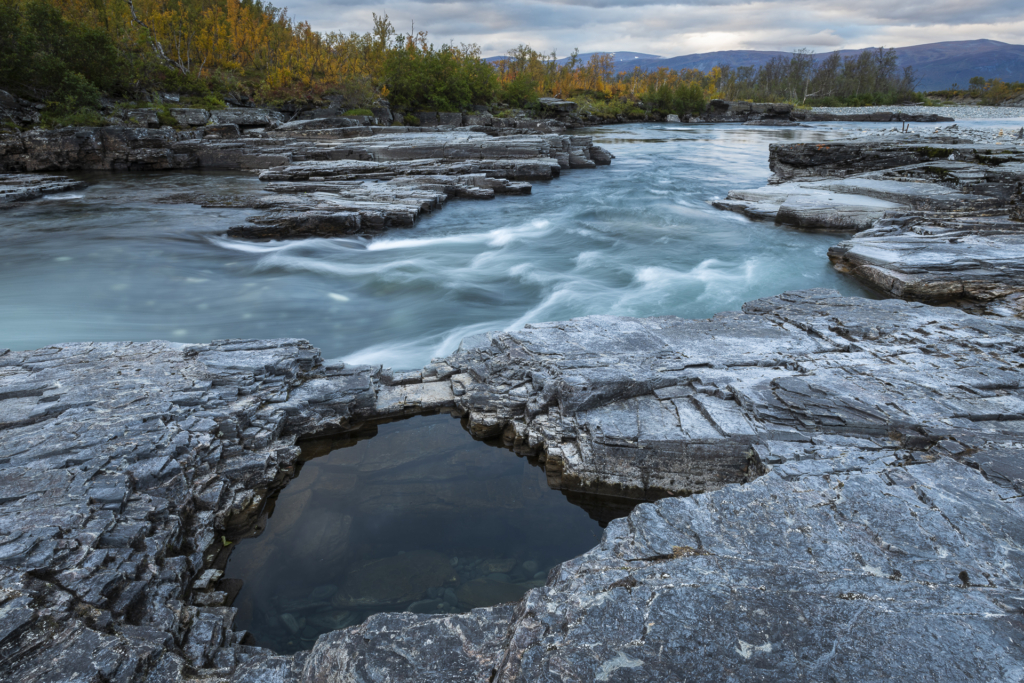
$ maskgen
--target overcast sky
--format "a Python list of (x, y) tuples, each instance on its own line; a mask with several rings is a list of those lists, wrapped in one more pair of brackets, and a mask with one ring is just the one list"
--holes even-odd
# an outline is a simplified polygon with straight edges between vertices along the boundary
[(1024, 0), (772, 0), (748, 3), (726, 0), (687, 4), (668, 0), (536, 0), (439, 2), (406, 0), (384, 4), (362, 0), (280, 0), (274, 4), (287, 6), (293, 18), (309, 21), (315, 29), (366, 32), (372, 24), (372, 12), (387, 13), (399, 31), (407, 33), (415, 20), (416, 30), (426, 30), (435, 44), (450, 42), (478, 43), (486, 56), (499, 55), (522, 42), (545, 52), (555, 50), (564, 57), (576, 46), (583, 52), (624, 50), (670, 56), (730, 49), (789, 50), (805, 46), (817, 52), (876, 46), (895, 47), (941, 41), (986, 38), (1017, 44), (1024, 43)]

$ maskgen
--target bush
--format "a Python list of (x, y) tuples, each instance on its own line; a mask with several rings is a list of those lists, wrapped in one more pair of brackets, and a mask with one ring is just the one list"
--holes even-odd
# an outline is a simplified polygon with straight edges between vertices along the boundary
[(449, 45), (436, 49), (421, 42), (417, 43), (410, 39), (405, 46), (389, 50), (384, 61), (384, 79), (390, 103), (397, 109), (404, 110), (439, 111), (463, 111), (475, 104), (486, 103), (492, 99), (496, 88), (497, 79), (493, 69), (474, 55)]
[(62, 79), (54, 94), (54, 100), (49, 105), (56, 115), (66, 115), (87, 108), (95, 108), (99, 106), (102, 95), (101, 91), (84, 76), (76, 72), (67, 71)]
[(352, 109), (345, 112), (345, 116), (374, 116), (372, 110), (364, 108), (358, 108), (356, 109)]
[(645, 92), (642, 96), (642, 100), (649, 109), (660, 114), (676, 114), (681, 115), (697, 114), (703, 111), (706, 106), (703, 90), (698, 83), (690, 82), (683, 82), (673, 87), (667, 84), (662, 85), (654, 90)]
[(45, 127), (60, 127), (64, 126), (87, 127), (96, 127), (108, 125), (106, 120), (96, 109), (82, 108), (73, 112), (61, 113), (48, 109), (43, 112), (41, 116), (41, 124)]
[(179, 125), (177, 119), (172, 116), (168, 108), (164, 107), (163, 108), (159, 108), (157, 112), (158, 120), (161, 126), (167, 126), (178, 127)]
[(539, 98), (537, 91), (537, 83), (535, 79), (526, 74), (521, 74), (509, 82), (502, 85), (499, 91), (498, 97), (504, 102), (508, 103), (514, 107), (529, 107), (535, 105)]
[(190, 103), (190, 107), (212, 110), (218, 110), (225, 109), (227, 105), (223, 100), (216, 96), (211, 94), (208, 94), (198, 98), (191, 98)]
[(415, 116), (410, 114), (406, 114), (403, 118), (404, 125), (411, 126), (420, 126), (420, 120)]

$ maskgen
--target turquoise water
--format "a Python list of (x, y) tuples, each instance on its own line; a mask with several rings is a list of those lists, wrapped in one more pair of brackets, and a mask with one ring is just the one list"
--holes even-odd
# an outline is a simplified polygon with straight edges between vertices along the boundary
[(461, 338), (481, 331), (518, 328), (527, 323), (594, 314), (708, 316), (738, 307), (746, 300), (799, 288), (831, 286), (847, 294), (864, 294), (862, 287), (831, 269), (825, 253), (842, 235), (806, 233), (712, 209), (706, 201), (734, 189), (762, 185), (768, 177), (768, 145), (772, 142), (824, 139), (837, 133), (826, 128), (763, 129), (754, 127), (647, 124), (593, 129), (597, 142), (617, 155), (611, 167), (566, 172), (556, 181), (534, 184), (533, 195), (484, 201), (454, 200), (410, 229), (396, 230), (374, 239), (320, 239), (272, 243), (248, 243), (223, 237), (226, 228), (241, 223), (250, 212), (161, 203), (158, 198), (191, 190), (225, 193), (259, 184), (252, 175), (190, 172), (82, 176), (91, 183), (87, 189), (21, 205), (0, 213), (0, 347), (34, 348), (58, 342), (115, 340), (203, 342), (223, 338), (304, 337), (322, 349), (325, 356), (408, 369), (455, 350)]

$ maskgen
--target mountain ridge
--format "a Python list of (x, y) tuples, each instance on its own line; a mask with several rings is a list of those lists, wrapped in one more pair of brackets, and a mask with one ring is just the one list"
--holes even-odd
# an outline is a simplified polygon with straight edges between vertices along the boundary
[[(912, 66), (918, 79), (917, 90), (926, 91), (944, 89), (955, 83), (966, 88), (970, 77), (981, 76), (987, 79), (998, 78), (1007, 82), (1024, 81), (1024, 46), (985, 39), (960, 41), (946, 41), (895, 48), (900, 66)], [(668, 57), (627, 51), (583, 53), (577, 57), (585, 63), (593, 54), (611, 54), (618, 69), (640, 68), (648, 72), (662, 67), (675, 70), (696, 69), (706, 72), (717, 66), (742, 67), (746, 66), (759, 67), (778, 55), (785, 57), (792, 53), (784, 51), (727, 50)], [(839, 50), (842, 57), (855, 56), (864, 51), (879, 49), (871, 48)], [(819, 59), (826, 57), (831, 51), (814, 54)], [(499, 56), (486, 59), (493, 62), (504, 58)], [(568, 56), (556, 61), (566, 63)]]

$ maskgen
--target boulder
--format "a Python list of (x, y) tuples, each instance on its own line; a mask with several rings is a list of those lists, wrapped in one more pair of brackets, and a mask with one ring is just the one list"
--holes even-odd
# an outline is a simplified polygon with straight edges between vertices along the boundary
[(223, 123), (217, 123), (208, 125), (203, 129), (204, 137), (211, 138), (217, 138), (228, 139), (240, 137), (241, 133), (238, 125), (234, 123), (227, 124)]
[(128, 110), (124, 113), (126, 121), (129, 125), (136, 125), (151, 128), (160, 128), (160, 123), (157, 110), (153, 109), (134, 109)]
[(438, 112), (438, 125), (447, 126), (452, 126), (457, 127), (462, 125), (463, 115), (458, 112)]
[(176, 108), (170, 110), (171, 116), (182, 126), (204, 126), (210, 121), (210, 114), (207, 110), (190, 108)]
[(231, 108), (211, 112), (211, 120), (216, 124), (235, 124), (241, 128), (252, 127), (266, 127), (283, 120), (283, 116), (278, 111), (267, 109), (241, 108)]
[(576, 111), (577, 105), (575, 102), (551, 97), (538, 98), (538, 102), (541, 107), (559, 113), (571, 113)]

